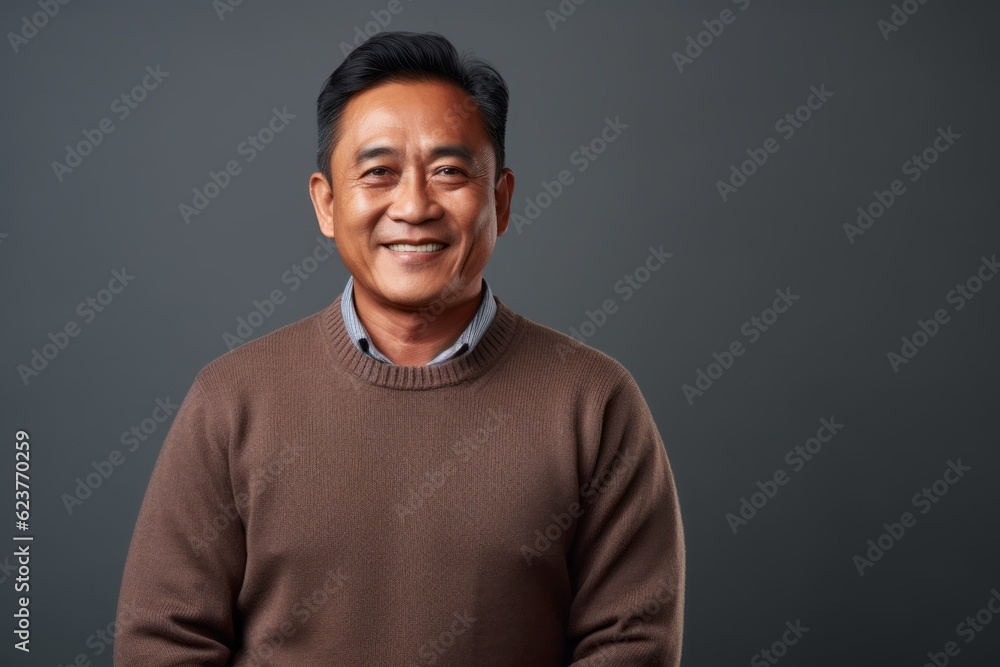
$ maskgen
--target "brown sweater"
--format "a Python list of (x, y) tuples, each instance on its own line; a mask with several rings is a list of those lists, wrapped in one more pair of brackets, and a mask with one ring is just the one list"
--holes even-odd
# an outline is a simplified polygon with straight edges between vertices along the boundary
[(136, 525), (123, 575), (114, 654), (117, 667), (181, 665), (389, 667), (427, 665), (531, 667), (680, 664), (685, 574), (683, 531), (672, 471), (657, 427), (634, 379), (618, 361), (565, 335), (520, 316), (495, 297), (499, 309), (488, 331), (471, 353), (435, 366), (398, 366), (371, 359), (353, 345), (342, 322), (339, 296), (326, 308), (212, 360), (197, 374), (162, 447)]

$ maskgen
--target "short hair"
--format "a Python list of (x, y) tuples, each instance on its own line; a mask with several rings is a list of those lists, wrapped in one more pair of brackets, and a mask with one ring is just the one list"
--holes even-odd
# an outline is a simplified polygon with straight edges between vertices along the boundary
[(355, 48), (327, 79), (317, 99), (318, 148), (317, 153), (317, 166), (330, 182), (332, 174), (330, 164), (333, 150), (340, 138), (340, 121), (344, 108), (353, 96), (382, 83), (395, 82), (440, 81), (454, 83), (468, 94), (474, 103), (494, 150), (497, 180), (503, 170), (505, 161), (505, 132), (509, 93), (506, 83), (497, 69), (485, 61), (468, 55), (461, 57), (451, 42), (440, 34), (391, 31), (377, 34)]

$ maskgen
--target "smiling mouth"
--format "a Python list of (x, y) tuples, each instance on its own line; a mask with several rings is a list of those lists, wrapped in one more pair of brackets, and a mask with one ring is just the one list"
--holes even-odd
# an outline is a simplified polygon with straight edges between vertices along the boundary
[(400, 252), (435, 252), (445, 248), (447, 244), (439, 243), (432, 243), (416, 245), (398, 243), (385, 245), (389, 250)]

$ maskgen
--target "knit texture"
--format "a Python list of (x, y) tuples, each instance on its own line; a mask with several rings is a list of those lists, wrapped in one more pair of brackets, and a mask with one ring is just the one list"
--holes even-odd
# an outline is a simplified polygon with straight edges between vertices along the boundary
[(396, 366), (368, 357), (352, 343), (342, 320), (339, 296), (323, 310), (234, 349), (201, 368), (178, 411), (157, 459), (131, 541), (119, 601), (113, 662), (120, 667), (256, 665), (366, 667), (428, 665), (538, 667), (680, 664), (685, 576), (684, 532), (672, 472), (658, 429), (632, 375), (614, 358), (515, 313), (496, 296), (497, 315), (478, 345), (465, 355), (434, 366)]

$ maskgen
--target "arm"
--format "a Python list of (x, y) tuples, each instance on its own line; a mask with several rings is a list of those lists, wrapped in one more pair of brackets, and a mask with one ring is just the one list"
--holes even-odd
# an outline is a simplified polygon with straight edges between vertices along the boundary
[(227, 415), (213, 404), (200, 373), (181, 405), (161, 449), (139, 513), (126, 562), (118, 605), (114, 655), (115, 667), (153, 667), (173, 665), (227, 666), (237, 639), (233, 610), (241, 584), (246, 557), (243, 526), (234, 501), (227, 460)]
[(582, 511), (570, 555), (570, 569), (574, 593), (567, 630), (573, 649), (571, 667), (634, 666), (678, 667), (681, 655), (685, 574), (685, 546), (679, 505), (671, 468), (658, 429), (634, 379), (627, 372), (606, 405), (594, 475), (581, 490)]

